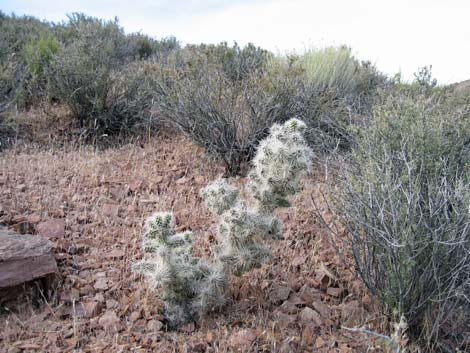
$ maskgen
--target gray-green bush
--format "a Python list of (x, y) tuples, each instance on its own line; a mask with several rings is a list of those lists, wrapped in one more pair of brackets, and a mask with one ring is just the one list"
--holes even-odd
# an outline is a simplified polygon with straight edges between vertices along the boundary
[(457, 106), (455, 100), (441, 94), (436, 96), (399, 91), (395, 93), (390, 92), (374, 110), (373, 118), (369, 127), (359, 131), (354, 151), (342, 161), (339, 186), (331, 190), (331, 198), (342, 223), (346, 228), (346, 239), (353, 252), (358, 272), (371, 292), (378, 297), (385, 312), (396, 322), (403, 315), (408, 324), (410, 335), (430, 351), (448, 351), (452, 348), (468, 349), (464, 333), (469, 322), (470, 296), (470, 113), (469, 106)]
[(291, 98), (291, 89), (286, 82), (276, 81), (277, 77), (273, 76), (253, 74), (240, 80), (235, 81), (228, 77), (224, 71), (219, 65), (209, 62), (203, 57), (198, 59), (198, 67), (192, 66), (194, 52), (190, 54), (189, 60), (179, 57), (174, 57), (162, 71), (160, 82), (157, 88), (157, 110), (168, 123), (174, 125), (197, 144), (204, 147), (206, 151), (219, 157), (224, 162), (228, 174), (236, 174), (240, 172), (241, 165), (252, 157), (258, 142), (267, 135), (269, 128), (273, 123), (286, 121), (292, 113), (295, 103)]

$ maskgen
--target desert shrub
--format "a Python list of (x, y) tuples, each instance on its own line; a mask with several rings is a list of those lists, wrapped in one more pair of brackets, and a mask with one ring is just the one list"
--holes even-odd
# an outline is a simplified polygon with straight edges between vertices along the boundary
[[(252, 157), (258, 142), (267, 135), (269, 127), (275, 122), (286, 121), (292, 113), (293, 102), (289, 86), (280, 81), (273, 85), (274, 76), (254, 74), (242, 80), (234, 81), (228, 77), (220, 67), (202, 59), (198, 66), (188, 65), (184, 58), (177, 58), (163, 70), (161, 81), (157, 88), (157, 108), (159, 112), (169, 123), (174, 125), (197, 144), (204, 147), (207, 152), (217, 156), (224, 162), (228, 174), (236, 174), (240, 172), (241, 165)], [(270, 85), (276, 89), (265, 89)]]
[(79, 127), (89, 136), (98, 136), (104, 134), (117, 134), (131, 130), (141, 123), (143, 118), (148, 117), (152, 100), (151, 82), (153, 78), (151, 64), (147, 63), (127, 63), (129, 58), (126, 45), (125, 37), (116, 21), (105, 22), (77, 14), (70, 18), (69, 33), (62, 35), (71, 40), (52, 59), (49, 75), (51, 94), (69, 107)]
[(249, 176), (249, 187), (255, 203), (251, 207), (248, 202), (239, 198), (240, 192), (223, 179), (218, 179), (201, 190), (201, 196), (212, 211), (220, 217), (220, 221), (217, 234), (218, 245), (215, 251), (215, 260), (211, 263), (192, 255), (191, 242), (192, 232), (176, 233), (171, 213), (157, 213), (149, 218), (142, 246), (145, 258), (134, 266), (134, 271), (144, 274), (153, 288), (158, 289), (165, 306), (165, 314), (170, 326), (178, 326), (189, 321), (196, 320), (211, 310), (219, 308), (224, 304), (224, 297), (230, 274), (239, 275), (260, 266), (270, 258), (270, 250), (261, 243), (269, 239), (280, 239), (282, 235), (282, 224), (272, 213), (276, 208), (290, 206), (286, 196), (292, 195), (300, 190), (299, 177), (310, 168), (311, 152), (302, 136), (306, 124), (296, 119), (292, 119), (281, 125), (275, 125), (271, 128), (269, 136), (260, 144), (253, 162), (254, 166)]
[(358, 132), (356, 148), (342, 163), (338, 188), (332, 189), (331, 196), (342, 223), (346, 229), (346, 240), (353, 252), (358, 272), (371, 292), (378, 297), (386, 314), (397, 322), (402, 315), (408, 324), (408, 334), (426, 347), (430, 351), (451, 351), (451, 347), (467, 350), (463, 334), (469, 322), (470, 268), (470, 116), (468, 106), (455, 106), (453, 97), (407, 94), (401, 90), (396, 93), (389, 91), (382, 103), (376, 107), (369, 127)]
[(46, 68), (49, 64), (52, 58), (59, 50), (59, 44), (57, 40), (54, 36), (50, 35), (41, 35), (37, 41), (32, 41), (28, 42), (25, 46), (24, 53), (26, 62), (28, 66), (33, 77), (43, 80), (45, 79)]
[[(107, 60), (106, 52), (101, 52), (95, 56), (84, 55), (79, 45), (66, 47), (56, 58), (53, 66), (52, 93), (68, 106), (73, 114), (79, 127), (83, 129), (84, 134), (94, 137), (104, 134), (110, 135), (130, 132), (144, 124), (150, 122), (153, 93), (153, 88), (156, 84), (151, 63), (131, 63), (116, 69), (112, 70), (111, 65)], [(96, 60), (98, 55), (100, 56), (100, 60)]]
[(126, 44), (129, 58), (132, 60), (145, 60), (153, 57), (157, 59), (162, 59), (181, 47), (175, 37), (164, 38), (159, 40), (154, 39), (146, 35), (139, 33), (132, 33), (126, 36)]
[(42, 37), (46, 38), (52, 35), (52, 24), (27, 16), (19, 17), (14, 15), (8, 16), (2, 13), (0, 15), (0, 69), (1, 73), (0, 82), (1, 97), (3, 106), (7, 105), (21, 108), (25, 108), (41, 99), (44, 94), (45, 90), (43, 85), (38, 85), (29, 68), (25, 48), (31, 43), (36, 42)]
[(299, 55), (291, 57), (291, 65), (303, 70), (306, 80), (317, 89), (334, 91), (339, 97), (347, 98), (350, 104), (355, 106), (356, 110), (363, 110), (367, 107), (360, 107), (366, 103), (366, 98), (374, 93), (377, 88), (383, 86), (386, 82), (386, 78), (376, 70), (376, 68), (369, 62), (361, 62), (352, 54), (351, 49), (345, 46), (338, 47), (327, 47), (319, 49), (312, 48)]
[(236, 42), (230, 47), (227, 42), (223, 42), (216, 45), (210, 44), (190, 45), (186, 48), (193, 52), (194, 65), (197, 65), (200, 59), (211, 63), (220, 66), (226, 77), (233, 81), (239, 81), (247, 78), (251, 76), (255, 73), (264, 71), (268, 60), (271, 55), (268, 51), (256, 46), (250, 43), (241, 48)]
[(38, 40), (32, 40), (25, 45), (24, 50), (24, 58), (31, 78), (28, 83), (28, 91), (30, 97), (34, 97), (36, 101), (47, 96), (48, 74), (51, 61), (54, 56), (59, 51), (60, 45), (56, 38), (50, 34), (46, 35), (42, 34)]

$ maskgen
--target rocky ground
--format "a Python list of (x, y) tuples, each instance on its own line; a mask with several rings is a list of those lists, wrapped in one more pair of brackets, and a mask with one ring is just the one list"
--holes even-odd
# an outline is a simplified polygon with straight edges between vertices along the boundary
[[(27, 301), (14, 304), (2, 304), (0, 320), (0, 352), (38, 351), (42, 352), (342, 352), (381, 351), (370, 338), (342, 327), (375, 326), (380, 319), (347, 257), (342, 261), (336, 254), (324, 225), (315, 214), (311, 196), (322, 206), (319, 190), (322, 186), (319, 172), (306, 178), (306, 189), (292, 200), (293, 207), (279, 212), (284, 224), (284, 240), (272, 243), (273, 260), (260, 269), (232, 280), (228, 304), (222, 312), (212, 313), (200, 322), (188, 324), (177, 331), (167, 331), (162, 314), (162, 304), (142, 279), (131, 272), (130, 265), (141, 257), (140, 245), (144, 218), (158, 210), (173, 210), (180, 229), (191, 228), (196, 236), (195, 253), (210, 258), (217, 221), (202, 204), (198, 194), (200, 188), (223, 172), (222, 167), (183, 137), (174, 136), (157, 136), (144, 143), (129, 144), (100, 151), (87, 147), (33, 148), (27, 144), (14, 147), (0, 153), (0, 223), (20, 232), (27, 232), (52, 239), (61, 276), (61, 284), (55, 297), (39, 306)], [(332, 215), (324, 208), (321, 213), (327, 221), (332, 221)], [(241, 184), (245, 183), (242, 177), (231, 181)]]

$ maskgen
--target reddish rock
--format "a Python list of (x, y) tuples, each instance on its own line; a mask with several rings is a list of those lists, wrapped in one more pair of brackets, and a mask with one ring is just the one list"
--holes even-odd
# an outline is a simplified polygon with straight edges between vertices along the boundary
[(97, 279), (94, 285), (94, 288), (97, 290), (106, 290), (108, 289), (108, 285), (107, 280), (106, 278), (101, 277)]
[(317, 349), (322, 347), (325, 346), (326, 343), (324, 339), (320, 336), (319, 335), (316, 339), (315, 344), (315, 346)]
[(27, 219), (28, 222), (31, 223), (35, 224), (40, 222), (41, 220), (41, 216), (37, 214), (32, 214), (28, 216)]
[(99, 302), (94, 300), (90, 300), (85, 302), (84, 301), (83, 305), (86, 317), (91, 318), (95, 317), (101, 314), (102, 308), (102, 304)]
[(270, 301), (274, 304), (282, 302), (288, 299), (289, 295), (291, 291), (291, 288), (287, 286), (274, 286), (272, 290), (270, 292), (269, 297)]
[(100, 317), (99, 321), (99, 325), (101, 326), (106, 330), (113, 331), (115, 332), (120, 330), (121, 328), (121, 324), (120, 320), (114, 311), (108, 311)]
[(302, 322), (310, 324), (314, 326), (320, 326), (322, 325), (322, 321), (319, 314), (314, 310), (308, 307), (306, 307), (299, 313), (299, 318)]
[(131, 322), (135, 322), (141, 318), (141, 316), (142, 316), (140, 311), (135, 311), (130, 314), (129, 319)]
[(65, 234), (65, 228), (66, 224), (63, 219), (52, 219), (47, 221), (39, 223), (36, 229), (39, 235), (49, 239), (59, 239), (64, 238)]
[(142, 179), (134, 179), (134, 180), (130, 182), (128, 186), (130, 191), (135, 193), (135, 192), (139, 191), (142, 187), (144, 182)]
[(343, 288), (329, 287), (328, 286), (327, 293), (329, 295), (335, 297), (339, 297), (344, 293), (344, 289)]
[(318, 312), (319, 312), (322, 317), (326, 318), (330, 318), (331, 314), (331, 310), (330, 309), (327, 305), (320, 301), (316, 301), (312, 303), (313, 308)]
[[(40, 278), (47, 278), (45, 285), (52, 285), (53, 280), (58, 272), (57, 265), (52, 252), (53, 243), (43, 238), (26, 234), (20, 235), (0, 227), (0, 289), (19, 285)], [(48, 288), (42, 288), (47, 290), (44, 292), (47, 293)]]

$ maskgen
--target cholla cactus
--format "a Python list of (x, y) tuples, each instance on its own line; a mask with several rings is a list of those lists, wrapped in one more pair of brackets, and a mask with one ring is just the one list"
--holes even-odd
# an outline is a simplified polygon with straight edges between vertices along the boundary
[(302, 174), (310, 168), (312, 156), (312, 151), (307, 145), (302, 134), (306, 128), (306, 124), (297, 119), (291, 119), (282, 125), (277, 124), (271, 127), (269, 136), (260, 143), (253, 161), (254, 167), (249, 175), (250, 183), (250, 187), (254, 197), (257, 201), (257, 209), (261, 212), (269, 213), (273, 212), (275, 208), (289, 206), (286, 196), (296, 194), (300, 189), (299, 179)]
[(227, 278), (230, 273), (238, 275), (260, 266), (270, 258), (270, 251), (262, 242), (268, 239), (282, 239), (282, 223), (272, 214), (276, 208), (288, 206), (287, 196), (295, 193), (300, 189), (299, 176), (310, 167), (312, 154), (302, 135), (306, 125), (298, 119), (292, 119), (281, 125), (273, 125), (267, 139), (261, 142), (253, 162), (254, 166), (249, 175), (249, 187), (255, 201), (255, 207), (249, 207), (246, 201), (240, 200), (238, 190), (223, 179), (218, 179), (200, 191), (208, 207), (221, 217), (218, 229), (218, 246), (216, 250), (216, 261), (210, 264), (204, 260), (192, 256), (192, 232), (177, 233), (173, 226), (173, 217), (171, 213), (156, 213), (147, 220), (146, 231), (142, 246), (145, 256), (141, 262), (134, 266), (134, 270), (144, 274), (154, 288), (159, 288), (165, 305), (167, 318), (172, 326), (177, 326), (188, 321), (197, 319), (206, 312), (224, 304), (224, 294), (227, 283)]
[(261, 241), (268, 239), (280, 239), (282, 235), (282, 226), (280, 220), (271, 215), (276, 208), (289, 206), (286, 196), (294, 194), (300, 190), (299, 177), (310, 168), (312, 153), (304, 139), (302, 134), (306, 127), (304, 123), (297, 119), (291, 119), (282, 125), (274, 125), (270, 130), (270, 134), (259, 146), (253, 162), (254, 167), (249, 174), (250, 184), (250, 190), (256, 202), (255, 208), (250, 208), (238, 198), (238, 191), (222, 179), (218, 179), (201, 191), (201, 195), (208, 206), (221, 216), (218, 234), (219, 246), (217, 252), (218, 260), (224, 264), (226, 269), (237, 275), (261, 266), (270, 256), (270, 250), (262, 245)]
[(237, 189), (226, 182), (226, 180), (219, 178), (213, 182), (202, 189), (200, 193), (206, 204), (210, 209), (214, 211), (219, 215), (232, 208), (237, 202), (239, 193)]
[(188, 231), (183, 233), (177, 233), (173, 226), (173, 214), (162, 211), (151, 216), (146, 223), (146, 231), (142, 245), (145, 255), (142, 261), (133, 266), (134, 271), (144, 274), (153, 288), (161, 289), (161, 297), (165, 304), (166, 316), (171, 326), (176, 326), (189, 321), (197, 319), (203, 314), (224, 304), (224, 293), (226, 285), (226, 277), (221, 266), (210, 265), (202, 259), (193, 257), (191, 253), (192, 245), (192, 233)]

